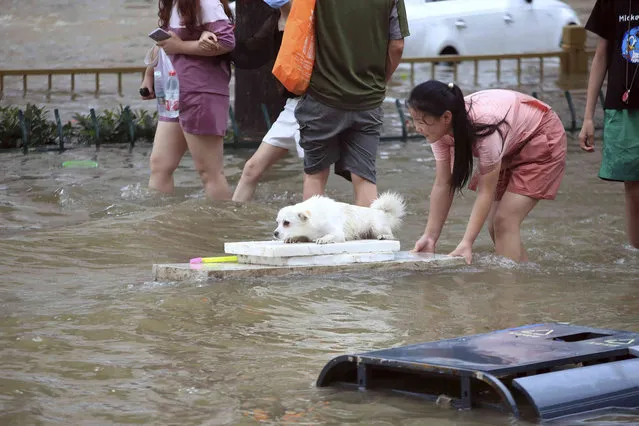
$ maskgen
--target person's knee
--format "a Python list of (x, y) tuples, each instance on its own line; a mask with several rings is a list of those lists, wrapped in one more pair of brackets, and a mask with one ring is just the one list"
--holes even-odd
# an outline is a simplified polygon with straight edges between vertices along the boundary
[(492, 227), (491, 235), (495, 238), (499, 238), (501, 236), (510, 232), (517, 231), (519, 228), (519, 222), (511, 215), (504, 211), (497, 210), (491, 224), (489, 224), (489, 233), (490, 231), (490, 227)]
[(358, 175), (354, 173), (351, 172), (351, 180), (353, 184), (353, 185), (358, 186), (365, 182), (366, 182), (366, 180)]
[(372, 186), (376, 186), (376, 182), (371, 178), (366, 178), (359, 175), (353, 172), (350, 172), (351, 178), (352, 181), (355, 186), (359, 187), (364, 188)]
[(626, 196), (630, 202), (631, 202), (639, 209), (639, 181), (633, 181), (631, 182), (625, 182), (624, 184)]
[(222, 179), (225, 179), (224, 170), (222, 169), (218, 169), (196, 168), (197, 171), (200, 177), (201, 181), (205, 184), (211, 182), (216, 182)]
[(353, 185), (355, 198), (355, 204), (365, 207), (369, 207), (371, 204), (378, 196), (376, 183), (370, 181), (364, 178), (353, 173), (351, 173), (351, 177)]
[(321, 182), (326, 182), (328, 179), (330, 172), (330, 168), (331, 167), (311, 172), (305, 171), (305, 180), (316, 182), (318, 181)]
[(246, 163), (243, 169), (242, 175), (241, 177), (244, 181), (254, 183), (258, 181), (264, 172), (264, 170), (258, 162), (251, 158)]
[(219, 172), (223, 172), (223, 164), (217, 164), (217, 162), (213, 162), (199, 161), (195, 160), (194, 163), (194, 167), (200, 176), (204, 175), (208, 175), (212, 176), (218, 174)]
[(173, 158), (165, 153), (153, 151), (150, 156), (150, 165), (151, 173), (158, 174), (172, 174), (176, 170), (179, 163), (180, 159)]
[(326, 169), (313, 173), (309, 173), (305, 170), (303, 185), (303, 199), (305, 200), (315, 195), (324, 195), (326, 186), (328, 179), (330, 169)]

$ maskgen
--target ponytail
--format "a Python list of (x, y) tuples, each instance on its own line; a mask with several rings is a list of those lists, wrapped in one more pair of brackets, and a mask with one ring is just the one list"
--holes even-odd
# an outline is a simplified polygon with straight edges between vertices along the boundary
[(452, 93), (454, 97), (454, 110), (451, 110), (452, 114), (452, 124), (454, 143), (454, 159), (451, 182), (451, 192), (457, 190), (461, 192), (461, 188), (468, 182), (473, 169), (473, 154), (472, 149), (477, 138), (475, 133), (473, 124), (470, 120), (468, 113), (472, 104), (467, 110), (463, 94), (459, 86), (449, 83), (448, 88)]
[(424, 114), (439, 118), (447, 111), (451, 111), (452, 117), (451, 123), (454, 141), (454, 160), (451, 181), (451, 192), (457, 191), (461, 193), (462, 188), (467, 184), (473, 170), (473, 149), (477, 140), (498, 132), (503, 142), (504, 134), (501, 128), (506, 122), (506, 117), (502, 118), (499, 122), (490, 124), (472, 121), (469, 114), (472, 109), (472, 100), (467, 106), (461, 89), (453, 83), (446, 84), (436, 80), (430, 80), (417, 86), (412, 90), (407, 103), (409, 107)]

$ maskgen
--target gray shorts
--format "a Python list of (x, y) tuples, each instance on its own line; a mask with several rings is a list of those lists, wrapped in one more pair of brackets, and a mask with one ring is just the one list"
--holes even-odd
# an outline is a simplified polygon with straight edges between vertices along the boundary
[(352, 173), (372, 183), (376, 183), (376, 159), (383, 118), (383, 111), (381, 106), (371, 110), (361, 111), (340, 110), (320, 103), (308, 94), (304, 94), (295, 110), (295, 115), (300, 127), (300, 145), (304, 150), (304, 171), (308, 174), (314, 174), (327, 169), (333, 164), (335, 173), (350, 181)]

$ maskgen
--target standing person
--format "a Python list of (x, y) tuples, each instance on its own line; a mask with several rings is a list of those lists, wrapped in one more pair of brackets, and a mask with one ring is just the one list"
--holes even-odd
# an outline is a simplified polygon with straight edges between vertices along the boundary
[[(201, 178), (207, 196), (215, 200), (231, 199), (231, 194), (223, 169), (223, 138), (228, 123), (230, 68), (230, 62), (223, 55), (233, 49), (235, 42), (232, 23), (232, 16), (227, 0), (159, 0), (159, 26), (170, 32), (173, 37), (157, 43), (168, 55), (176, 71), (180, 83), (179, 122), (159, 120), (150, 160), (151, 172), (149, 187), (167, 193), (174, 190), (173, 174), (187, 149), (191, 152), (195, 167)], [(204, 29), (217, 34), (218, 49), (204, 49), (197, 41)]]
[(295, 152), (299, 158), (303, 158), (304, 152), (299, 144), (300, 140), (299, 125), (295, 117), (295, 109), (299, 101), (299, 97), (283, 89), (287, 98), (284, 108), (280, 113), (278, 117), (264, 137), (257, 150), (245, 163), (242, 174), (233, 194), (232, 200), (240, 202), (249, 201), (253, 198), (258, 184), (263, 174), (288, 153)]
[[(262, 175), (289, 152), (297, 152), (298, 158), (303, 158), (304, 153), (299, 144), (299, 126), (295, 117), (294, 112), (300, 98), (282, 87), (281, 90), (287, 99), (284, 108), (263, 139), (257, 150), (246, 163), (243, 169), (242, 174), (233, 195), (232, 200), (241, 202), (252, 200), (259, 181)], [(278, 8), (280, 12), (280, 18), (278, 22), (278, 29), (280, 33), (276, 40), (281, 44), (282, 35), (292, 3), (288, 0), (265, 0), (263, 1), (273, 8)], [(206, 43), (211, 34), (204, 33), (200, 39), (202, 43)], [(277, 54), (278, 49), (273, 51), (273, 60)], [(265, 38), (271, 35), (265, 32)], [(253, 43), (259, 44), (258, 40)]]
[[(495, 89), (476, 92), (465, 98), (460, 88), (452, 83), (446, 84), (433, 79), (414, 87), (407, 102), (417, 132), (426, 137), (431, 146), (436, 162), (436, 177), (430, 196), (430, 206), (425, 232), (413, 247), (415, 252), (433, 252), (450, 209), (455, 191), (460, 191), (470, 178), (469, 188), (478, 192), (463, 239), (450, 255), (464, 257), (467, 263), (471, 262), (473, 244), (486, 221), (497, 254), (519, 262), (528, 260), (520, 235), (521, 223), (541, 199), (555, 199), (565, 171), (567, 139), (562, 121), (549, 106), (534, 98), (515, 91)], [(479, 161), (478, 171), (471, 177), (475, 156)]]
[(304, 200), (316, 194), (324, 194), (331, 166), (335, 165), (335, 173), (353, 182), (355, 204), (368, 207), (377, 196), (376, 175), (376, 159), (382, 124), (383, 114), (381, 105), (385, 97), (386, 86), (401, 59), (404, 43), (403, 39), (409, 35), (404, 0), (366, 0), (365, 5), (361, 2), (338, 0), (317, 0), (315, 11), (316, 54), (313, 72), (307, 92), (300, 100), (295, 111), (296, 118), (300, 126), (300, 145), (304, 150), (304, 166), (305, 178), (303, 196)]
[(624, 182), (626, 217), (626, 230), (630, 245), (639, 249), (639, 84), (636, 80), (639, 68), (639, 11), (639, 0), (614, 1), (610, 0), (597, 0), (585, 28), (599, 36), (596, 52), (592, 61), (588, 85), (584, 120), (579, 137), (581, 149), (587, 152), (594, 152), (594, 127), (593, 120), (597, 97), (601, 89), (604, 78), (608, 75), (608, 81), (604, 107), (604, 125), (601, 167), (598, 174), (601, 179), (612, 181)]

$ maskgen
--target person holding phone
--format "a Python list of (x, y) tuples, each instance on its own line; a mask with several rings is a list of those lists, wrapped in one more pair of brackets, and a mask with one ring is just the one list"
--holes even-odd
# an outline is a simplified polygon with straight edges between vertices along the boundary
[[(151, 174), (148, 187), (164, 193), (171, 193), (174, 189), (173, 175), (187, 149), (191, 152), (195, 168), (201, 177), (206, 195), (213, 200), (231, 200), (231, 192), (223, 170), (223, 138), (227, 128), (229, 104), (229, 85), (231, 74), (230, 63), (225, 54), (231, 51), (235, 44), (232, 15), (227, 0), (159, 0), (159, 27), (168, 33), (170, 38), (156, 42), (166, 53), (176, 71), (180, 84), (179, 120), (162, 119), (158, 122), (150, 162)], [(203, 31), (209, 31), (216, 34), (218, 49), (204, 48), (198, 41)], [(143, 87), (151, 88), (152, 71), (145, 76)]]
[[(300, 97), (286, 90), (278, 81), (281, 92), (286, 99), (285, 107), (264, 137), (261, 143), (253, 155), (248, 159), (243, 168), (242, 174), (233, 194), (232, 200), (240, 202), (250, 201), (254, 196), (258, 184), (262, 176), (276, 163), (290, 152), (296, 154), (301, 159), (304, 154), (303, 149), (299, 146), (300, 138), (299, 126), (294, 113), (296, 107)], [(270, 29), (273, 23), (278, 26), (272, 28), (278, 32), (277, 44), (271, 53), (270, 57), (262, 56), (262, 60), (274, 60), (281, 44), (282, 36), (291, 6), (291, 0), (264, 0), (271, 8), (279, 10), (278, 22), (270, 22), (271, 17), (265, 23), (262, 29), (247, 41), (237, 41), (236, 49), (242, 49), (244, 44), (252, 44), (257, 46), (268, 45), (268, 38), (273, 39), (273, 34), (263, 28)], [(203, 47), (215, 49), (217, 44), (216, 34), (203, 31), (200, 41)], [(258, 48), (250, 49), (245, 50), (257, 50)], [(264, 46), (261, 50), (267, 50)], [(252, 56), (256, 57), (260, 54)]]

